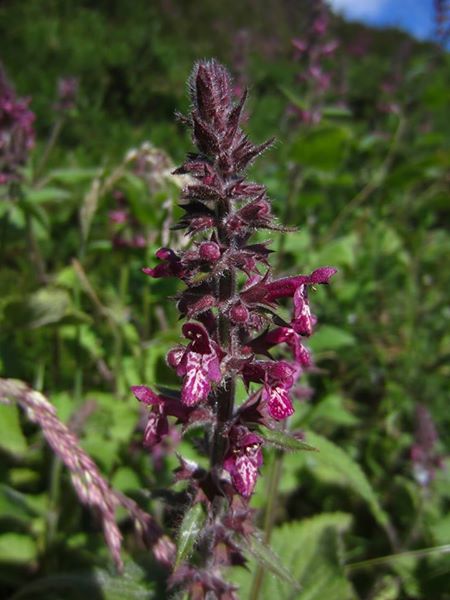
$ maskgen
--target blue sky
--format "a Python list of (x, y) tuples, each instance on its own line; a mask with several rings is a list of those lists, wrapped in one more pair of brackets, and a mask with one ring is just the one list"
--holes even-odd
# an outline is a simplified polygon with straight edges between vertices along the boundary
[(433, 35), (434, 23), (434, 15), (433, 0), (328, 0), (337, 12), (343, 13), (348, 19), (360, 21), (373, 25), (380, 26), (387, 26), (392, 25), (408, 31), (415, 36), (419, 38), (429, 38)]

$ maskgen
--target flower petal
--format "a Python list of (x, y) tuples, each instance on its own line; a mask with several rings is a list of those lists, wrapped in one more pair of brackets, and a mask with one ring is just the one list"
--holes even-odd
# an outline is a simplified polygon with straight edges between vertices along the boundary
[(145, 386), (141, 385), (142, 386), (131, 386), (131, 390), (134, 395), (138, 400), (144, 404), (149, 405), (159, 405), (163, 403), (162, 399), (154, 392), (149, 388)]
[(263, 390), (263, 398), (267, 403), (269, 413), (275, 420), (282, 420), (292, 415), (294, 411), (291, 400), (290, 400), (287, 389), (279, 385), (272, 387), (265, 383)]
[(310, 336), (312, 333), (315, 320), (311, 312), (308, 300), (305, 286), (301, 285), (297, 289), (294, 295), (294, 318), (291, 324), (295, 332), (301, 335)]
[(204, 361), (204, 357), (209, 355), (204, 355), (193, 352), (187, 352), (185, 362), (186, 372), (183, 383), (181, 401), (187, 406), (194, 406), (206, 398), (211, 390), (211, 380), (208, 372), (209, 360)]

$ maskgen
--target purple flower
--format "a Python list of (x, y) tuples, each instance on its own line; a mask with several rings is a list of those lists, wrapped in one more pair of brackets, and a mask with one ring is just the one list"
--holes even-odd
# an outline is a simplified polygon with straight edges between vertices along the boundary
[(263, 383), (262, 394), (262, 399), (263, 405), (267, 406), (268, 413), (274, 419), (278, 421), (283, 420), (294, 413), (292, 402), (289, 396), (289, 391), (293, 386), (298, 373), (296, 367), (284, 361), (255, 361), (244, 365), (243, 372), (244, 381), (248, 384), (250, 381)]
[(261, 449), (262, 443), (262, 438), (243, 427), (234, 427), (230, 433), (230, 447), (224, 461), (224, 468), (230, 473), (233, 484), (239, 494), (246, 498), (251, 496), (255, 487), (260, 468), (263, 462), (263, 457)]
[(62, 77), (58, 80), (57, 87), (57, 101), (54, 108), (59, 112), (63, 113), (75, 109), (79, 86), (79, 80), (75, 77)]
[(0, 185), (19, 179), (19, 170), (26, 162), (28, 155), (34, 144), (34, 132), (33, 125), (35, 117), (28, 107), (30, 100), (17, 98), (13, 88), (9, 83), (2, 65), (0, 63)]
[(162, 262), (154, 268), (143, 268), (142, 271), (146, 274), (154, 278), (167, 277), (182, 277), (184, 271), (179, 258), (174, 251), (169, 248), (162, 248), (157, 251), (156, 257)]
[(136, 398), (143, 404), (152, 408), (148, 418), (144, 433), (144, 445), (150, 447), (154, 446), (162, 441), (163, 437), (167, 435), (169, 431), (168, 416), (176, 417), (178, 421), (183, 423), (187, 421), (189, 414), (189, 410), (179, 402), (181, 400), (163, 395), (158, 395), (149, 388), (145, 386), (132, 386), (131, 389)]
[(275, 346), (285, 343), (291, 351), (295, 362), (300, 366), (304, 368), (312, 366), (312, 360), (310, 352), (302, 343), (301, 335), (291, 327), (280, 327), (266, 332), (257, 338), (248, 343), (249, 347), (255, 352), (261, 354), (266, 354), (269, 349)]
[(175, 368), (178, 375), (183, 378), (181, 401), (185, 406), (194, 406), (206, 399), (212, 388), (212, 384), (221, 381), (220, 358), (217, 344), (211, 339), (205, 327), (199, 323), (186, 323), (183, 327), (183, 333), (185, 337), (191, 340), (187, 347), (175, 347), (168, 355), (168, 364)]

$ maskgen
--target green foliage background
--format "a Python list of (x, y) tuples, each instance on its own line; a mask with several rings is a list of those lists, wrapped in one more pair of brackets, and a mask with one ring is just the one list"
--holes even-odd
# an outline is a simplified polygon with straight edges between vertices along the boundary
[[(169, 484), (175, 463), (173, 448), (158, 466), (140, 447), (139, 408), (127, 389), (134, 384), (174, 383), (163, 356), (179, 335), (174, 305), (166, 300), (177, 291), (172, 281), (148, 281), (139, 268), (152, 264), (167, 224), (177, 217), (178, 183), (167, 176), (150, 189), (123, 158), (128, 150), (148, 140), (178, 163), (191, 145), (187, 134), (174, 119), (174, 110), (187, 110), (186, 80), (195, 59), (212, 55), (234, 68), (238, 29), (248, 30), (247, 77), (250, 86), (249, 133), (257, 142), (275, 134), (279, 143), (253, 168), (253, 179), (266, 183), (281, 221), (299, 227), (298, 233), (271, 237), (278, 252), (273, 261), (279, 273), (305, 272), (327, 263), (340, 269), (330, 288), (311, 295), (320, 326), (311, 341), (319, 372), (307, 378), (315, 393), (310, 401), (298, 404), (291, 428), (307, 431), (306, 440), (320, 449), (320, 453), (266, 453), (264, 472), (253, 501), (261, 527), (272, 463), (279, 461), (281, 472), (277, 502), (271, 507), (274, 526), (271, 545), (302, 587), (299, 591), (266, 575), (260, 598), (450, 599), (449, 547), (450, 543), (448, 445), (450, 414), (447, 407), (450, 347), (448, 290), (450, 286), (449, 183), (449, 56), (433, 44), (418, 43), (399, 31), (376, 31), (335, 18), (331, 26), (341, 45), (334, 63), (330, 62), (336, 84), (327, 97), (323, 120), (315, 126), (300, 125), (288, 117), (288, 106), (308, 104), (295, 79), (300, 67), (292, 58), (290, 37), (300, 36), (307, 23), (308, 2), (236, 2), (228, 6), (214, 2), (33, 0), (25, 2), (7, 0), (0, 5), (1, 57), (20, 95), (31, 95), (39, 141), (26, 168), (22, 197), (1, 201), (0, 374), (25, 380), (48, 395), (65, 422), (92, 400), (96, 406), (79, 431), (82, 443), (114, 485), (164, 520), (164, 504), (155, 492)], [(127, 572), (120, 581), (112, 572), (97, 523), (78, 503), (67, 477), (37, 431), (14, 408), (0, 405), (0, 585), (3, 598), (81, 598), (88, 592), (99, 598), (163, 598), (162, 577), (147, 554), (126, 534)], [(444, 458), (432, 484), (423, 488), (415, 478), (409, 452), (414, 440), (414, 408), (420, 402), (431, 412), (441, 439), (436, 450)], [(108, 212), (114, 206), (113, 190), (122, 190), (152, 242), (144, 249), (118, 249), (112, 244)], [(39, 166), (53, 125), (56, 82), (64, 74), (80, 79), (80, 94), (42, 171)], [(388, 115), (379, 110), (382, 82), (395, 76), (399, 82), (394, 96), (399, 112)], [(247, 569), (230, 572), (247, 598), (257, 563), (272, 560), (256, 553)], [(371, 40), (366, 55), (353, 56), (350, 46), (360, 39)], [(180, 453), (195, 452), (183, 441)], [(176, 529), (168, 516), (166, 527)]]

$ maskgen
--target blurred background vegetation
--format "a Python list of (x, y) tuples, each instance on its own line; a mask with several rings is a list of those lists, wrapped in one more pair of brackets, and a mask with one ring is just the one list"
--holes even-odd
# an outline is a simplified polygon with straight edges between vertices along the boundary
[[(448, 469), (450, 320), (449, 147), (449, 55), (435, 42), (418, 42), (399, 30), (377, 30), (331, 15), (326, 38), (339, 46), (323, 58), (322, 68), (331, 81), (321, 90), (306, 74), (308, 64), (292, 43), (309, 35), (315, 6), (306, 0), (245, 0), (227, 5), (211, 2), (143, 1), (4, 0), (0, 6), (1, 60), (20, 97), (29, 96), (36, 119), (36, 145), (23, 171), (22, 183), (0, 197), (0, 375), (22, 379), (48, 395), (64, 421), (74, 423), (83, 445), (113, 484), (173, 528), (157, 492), (171, 483), (176, 450), (193, 457), (191, 446), (175, 437), (151, 455), (141, 449), (142, 425), (128, 386), (143, 383), (175, 384), (163, 358), (179, 335), (175, 306), (166, 299), (177, 291), (176, 281), (148, 281), (139, 268), (153, 264), (155, 251), (162, 245), (182, 246), (186, 241), (170, 228), (182, 213), (176, 205), (181, 183), (169, 173), (191, 147), (189, 136), (173, 115), (187, 110), (186, 80), (196, 59), (213, 56), (230, 67), (239, 87), (250, 85), (248, 132), (257, 143), (275, 134), (278, 142), (252, 170), (252, 178), (267, 185), (280, 221), (299, 228), (297, 233), (270, 236), (277, 251), (272, 262), (281, 274), (305, 272), (328, 263), (340, 269), (329, 289), (313, 292), (312, 303), (320, 324), (311, 344), (318, 370), (306, 378), (314, 392), (310, 400), (299, 400), (292, 427), (321, 449), (320, 456), (268, 453), (254, 502), (261, 523), (275, 465), (281, 471), (276, 502), (271, 506), (273, 546), (304, 586), (296, 596), (267, 576), (260, 598), (450, 599), (450, 477)], [(66, 474), (47, 448), (39, 432), (9, 406), (0, 406), (0, 590), (4, 598), (80, 598), (88, 590), (99, 598), (165, 598), (146, 552), (126, 534), (127, 572), (120, 581), (112, 574), (98, 524), (78, 503)], [(79, 87), (72, 107), (56, 110), (58, 79), (76, 77)], [(246, 599), (255, 565), (229, 575), (241, 584)]]

